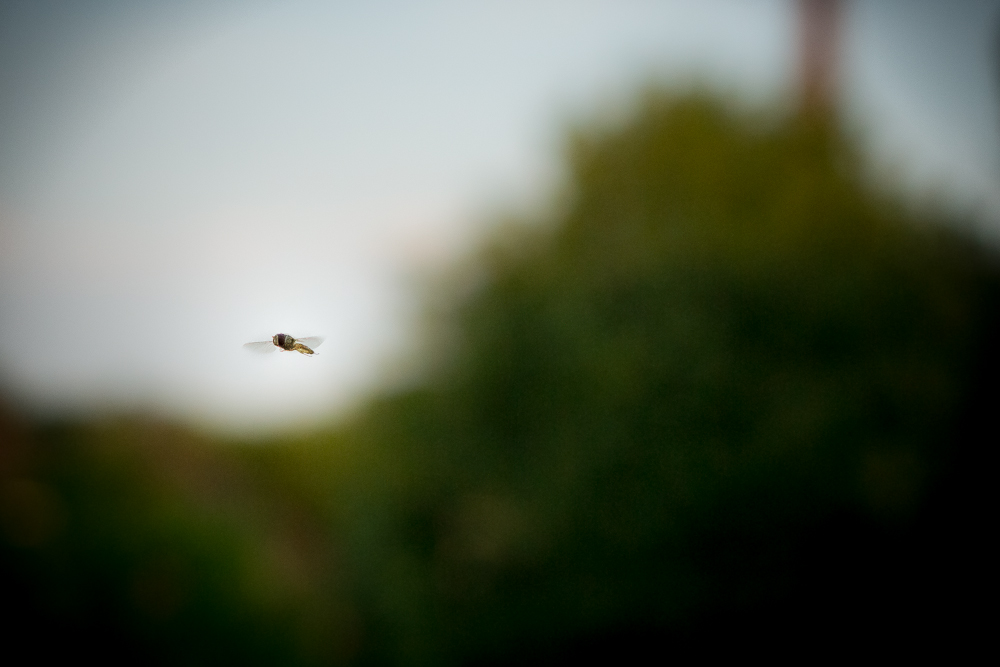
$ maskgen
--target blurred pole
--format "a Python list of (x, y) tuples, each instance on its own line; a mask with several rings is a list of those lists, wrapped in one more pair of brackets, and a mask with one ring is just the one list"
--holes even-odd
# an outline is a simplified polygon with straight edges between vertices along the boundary
[[(996, 20), (994, 38), (994, 62), (997, 87), (997, 91), (1000, 92), (1000, 13), (999, 11)], [(1000, 115), (997, 116), (997, 121), (1000, 122)], [(1000, 97), (996, 97), (995, 100), (1000, 101)], [(998, 161), (1000, 161), (1000, 155), (998, 155)], [(1000, 111), (1000, 106), (998, 106), (998, 111)]]
[(814, 112), (829, 112), (835, 100), (835, 93), (838, 60), (840, 23), (842, 4), (840, 0), (799, 0), (799, 21), (800, 25), (799, 64), (800, 90), (803, 110)]

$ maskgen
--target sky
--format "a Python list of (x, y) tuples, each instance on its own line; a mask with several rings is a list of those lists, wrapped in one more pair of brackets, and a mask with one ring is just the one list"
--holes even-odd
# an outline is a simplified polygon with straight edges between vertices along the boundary
[[(796, 7), (791, 1), (520, 0), (323, 2), (316, 0), (179, 2), (65, 1), (0, 3), (0, 394), (28, 409), (47, 415), (148, 412), (247, 437), (321, 424), (344, 416), (372, 393), (407, 379), (421, 364), (415, 343), (426, 284), (481, 243), (503, 212), (542, 210), (562, 183), (561, 143), (569, 124), (617, 111), (650, 80), (681, 88), (697, 81), (752, 105), (781, 104), (795, 93)], [(874, 0), (846, 6), (837, 99), (885, 178), (914, 193), (930, 193), (976, 222), (976, 234), (1000, 242), (1000, 0), (946, 3)], [(280, 333), (327, 338), (314, 359), (291, 353), (251, 355), (241, 345)]]

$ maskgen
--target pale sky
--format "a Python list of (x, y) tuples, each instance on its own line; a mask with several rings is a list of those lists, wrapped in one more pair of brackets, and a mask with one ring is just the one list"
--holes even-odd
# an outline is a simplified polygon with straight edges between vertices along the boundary
[[(646, 81), (702, 82), (756, 104), (786, 101), (795, 84), (795, 5), (784, 1), (528, 1), (127, 3), (114, 0), (73, 2), (4, 3), (0, 12), (0, 386), (9, 399), (46, 414), (141, 410), (225, 430), (260, 433), (337, 418), (373, 391), (407, 373), (421, 280), (456, 261), (486, 235), (497, 211), (542, 207), (561, 183), (560, 144), (568, 122), (612, 112)], [(931, 3), (882, 1), (851, 4), (845, 17), (841, 93), (843, 109), (891, 177), (917, 190), (933, 189), (960, 210), (977, 214), (983, 234), (1000, 240), (1000, 114), (997, 65), (1000, 2)], [(249, 355), (241, 345), (279, 332), (327, 338), (314, 360), (294, 354)]]

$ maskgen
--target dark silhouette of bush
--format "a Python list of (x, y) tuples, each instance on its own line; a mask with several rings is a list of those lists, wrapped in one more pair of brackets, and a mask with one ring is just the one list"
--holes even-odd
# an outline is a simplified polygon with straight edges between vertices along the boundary
[(364, 547), (392, 558), (363, 580), (395, 591), (370, 609), (398, 632), (399, 651), (515, 660), (605, 649), (618, 658), (627, 647), (728, 636), (765, 637), (788, 631), (850, 639), (947, 623), (939, 598), (956, 560), (941, 555), (965, 548), (959, 525), (978, 510), (955, 502), (957, 461), (976, 441), (968, 435), (989, 384), (980, 380), (985, 344), (995, 327), (996, 279), (992, 257), (957, 237), (941, 218), (918, 214), (865, 185), (859, 158), (828, 116), (800, 115), (781, 119), (740, 116), (707, 97), (673, 97), (652, 93), (626, 124), (577, 134), (570, 143), (571, 191), (558, 218), (515, 232), (482, 254), (480, 287), (456, 303), (452, 332), (457, 344), (425, 387), (378, 403), (354, 428), (354, 437), (385, 453), (364, 484), (391, 469), (391, 520), (356, 517), (358, 532), (378, 525), (385, 532)]

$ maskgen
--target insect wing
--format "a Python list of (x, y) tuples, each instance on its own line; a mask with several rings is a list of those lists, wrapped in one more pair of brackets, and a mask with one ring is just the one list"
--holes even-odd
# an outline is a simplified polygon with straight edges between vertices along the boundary
[(321, 345), (324, 340), (324, 338), (320, 336), (314, 336), (312, 337), (296, 338), (295, 340), (300, 343), (312, 349), (314, 349), (320, 345)]
[(277, 348), (273, 343), (273, 341), (263, 341), (259, 342), (252, 342), (244, 344), (244, 348), (256, 353), (267, 353), (276, 350)]

